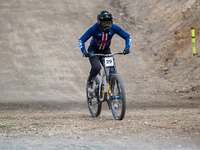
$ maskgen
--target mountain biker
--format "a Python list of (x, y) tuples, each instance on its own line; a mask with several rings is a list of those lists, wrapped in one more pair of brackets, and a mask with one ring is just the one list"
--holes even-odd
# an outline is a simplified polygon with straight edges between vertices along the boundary
[[(83, 54), (83, 56), (88, 57), (91, 64), (91, 69), (87, 84), (89, 93), (93, 93), (95, 91), (92, 87), (95, 76), (99, 73), (101, 69), (100, 60), (97, 58), (91, 57), (91, 54), (110, 54), (110, 48), (111, 40), (114, 34), (117, 34), (125, 40), (125, 48), (123, 52), (124, 55), (129, 53), (130, 51), (131, 40), (132, 40), (131, 36), (117, 25), (113, 23), (113, 18), (110, 12), (106, 11), (107, 10), (103, 10), (98, 13), (97, 18), (97, 22), (85, 32), (78, 42), (80, 48)], [(90, 44), (88, 48), (87, 52), (85, 48), (85, 43), (91, 36), (92, 38)]]

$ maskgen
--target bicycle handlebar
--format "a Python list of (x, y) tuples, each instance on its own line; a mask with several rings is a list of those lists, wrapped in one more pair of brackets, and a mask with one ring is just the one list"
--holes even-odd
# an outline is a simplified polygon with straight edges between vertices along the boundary
[(106, 54), (91, 54), (91, 57), (99, 56), (110, 57), (108, 56), (113, 56), (117, 54), (121, 55), (125, 54), (122, 52), (114, 52), (116, 53)]

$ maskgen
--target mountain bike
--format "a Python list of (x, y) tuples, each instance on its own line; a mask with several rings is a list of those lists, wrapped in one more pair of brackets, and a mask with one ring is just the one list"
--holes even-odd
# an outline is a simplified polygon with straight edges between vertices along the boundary
[(119, 75), (117, 74), (116, 67), (114, 59), (114, 55), (119, 54), (124, 54), (120, 52), (116, 52), (118, 53), (106, 54), (92, 54), (92, 57), (99, 57), (101, 60), (103, 68), (95, 78), (93, 83), (93, 87), (95, 91), (94, 93), (89, 93), (86, 86), (87, 100), (88, 106), (90, 113), (93, 117), (97, 117), (101, 114), (102, 104), (103, 102), (107, 102), (109, 109), (111, 109), (113, 116), (116, 120), (121, 120), (124, 118), (126, 109), (126, 100), (124, 86), (122, 81)]

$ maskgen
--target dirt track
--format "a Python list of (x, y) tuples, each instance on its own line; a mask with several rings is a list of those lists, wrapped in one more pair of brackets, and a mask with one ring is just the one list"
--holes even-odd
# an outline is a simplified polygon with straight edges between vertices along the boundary
[[(196, 30), (196, 48), (198, 54), (200, 25), (199, 21), (200, 13), (200, 0), (164, 0), (160, 2), (153, 0), (134, 1), (130, 0), (107, 1), (103, 0), (94, 3), (87, 0), (81, 1), (76, 0), (72, 1), (65, 0), (33, 1), (8, 1), (2, 0), (0, 4), (0, 109), (0, 149), (127, 149), (200, 149), (200, 114), (199, 89), (200, 82), (199, 69), (200, 55), (192, 56), (190, 27), (194, 26)], [(85, 93), (85, 83), (90, 67), (89, 62), (82, 55), (78, 47), (78, 40), (85, 31), (96, 22), (96, 14), (103, 9), (109, 10), (114, 15), (114, 22), (130, 33), (133, 39), (131, 49), (132, 53), (124, 57), (116, 56), (117, 69), (125, 85), (127, 100), (127, 109), (125, 119), (121, 121), (115, 121), (105, 103), (100, 117), (96, 118), (91, 117), (87, 108)], [(112, 41), (112, 53), (124, 49), (124, 42), (116, 35)]]

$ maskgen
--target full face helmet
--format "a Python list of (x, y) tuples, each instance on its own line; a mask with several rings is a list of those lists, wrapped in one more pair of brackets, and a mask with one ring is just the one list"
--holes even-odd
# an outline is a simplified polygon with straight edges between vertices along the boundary
[(103, 10), (99, 12), (97, 17), (97, 21), (102, 32), (109, 33), (113, 22), (113, 18), (110, 12), (106, 11), (107, 10)]

